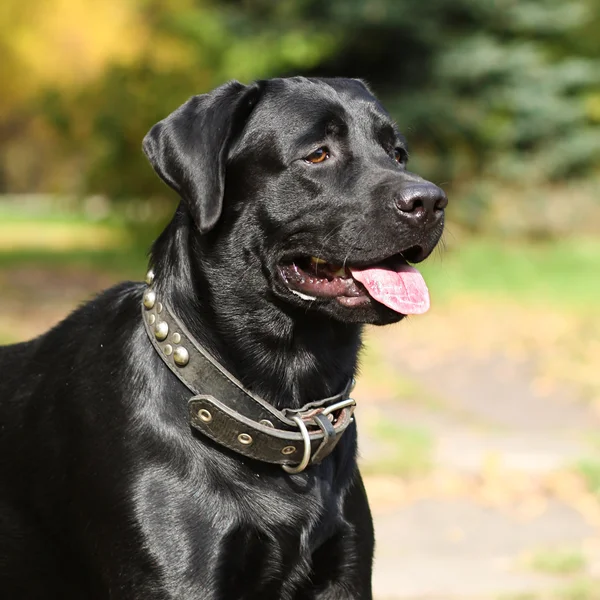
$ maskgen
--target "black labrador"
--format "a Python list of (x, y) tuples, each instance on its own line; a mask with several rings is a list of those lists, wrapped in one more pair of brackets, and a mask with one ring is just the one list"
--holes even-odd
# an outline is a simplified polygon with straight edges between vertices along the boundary
[[(348, 394), (357, 363), (362, 324), (384, 325), (427, 310), (429, 299), (421, 274), (411, 265), (429, 256), (441, 236), (447, 200), (443, 190), (406, 170), (407, 152), (404, 139), (385, 110), (361, 80), (292, 78), (261, 81), (247, 86), (233, 82), (190, 100), (149, 131), (143, 147), (157, 174), (182, 197), (173, 219), (153, 246), (147, 284), (126, 282), (103, 293), (34, 341), (0, 348), (0, 597), (7, 599), (219, 600), (224, 599), (371, 599), (372, 520), (356, 460), (357, 437)], [(222, 429), (209, 430), (213, 414)], [(190, 409), (190, 398), (206, 402)], [(242, 414), (250, 403), (257, 414)]]

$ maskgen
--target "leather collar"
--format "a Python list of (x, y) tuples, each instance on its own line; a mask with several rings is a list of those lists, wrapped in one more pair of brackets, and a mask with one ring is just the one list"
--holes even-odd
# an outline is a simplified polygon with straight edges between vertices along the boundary
[(158, 297), (153, 287), (154, 275), (150, 270), (146, 277), (147, 288), (143, 296), (142, 315), (146, 330), (155, 349), (168, 367), (194, 395), (188, 402), (190, 426), (220, 444), (249, 458), (280, 465), (289, 473), (299, 473), (311, 464), (318, 464), (332, 452), (344, 432), (352, 421), (355, 401), (349, 397), (354, 381), (350, 381), (341, 393), (331, 397), (311, 402), (300, 408), (279, 410), (247, 389), (197, 342), (180, 321)]

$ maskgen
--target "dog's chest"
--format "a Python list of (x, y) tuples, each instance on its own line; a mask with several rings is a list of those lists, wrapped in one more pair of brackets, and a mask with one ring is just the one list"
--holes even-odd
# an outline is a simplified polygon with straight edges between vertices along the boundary
[(317, 477), (296, 481), (288, 477), (265, 480), (260, 475), (235, 479), (220, 476), (204, 478), (202, 484), (171, 476), (165, 479), (152, 477), (139, 491), (140, 506), (144, 519), (140, 522), (155, 562), (169, 567), (169, 577), (173, 585), (196, 589), (209, 579), (219, 591), (217, 598), (254, 598), (283, 600), (294, 597), (298, 591), (308, 585), (312, 576), (314, 553), (336, 535), (344, 523), (341, 513), (341, 494), (332, 490), (331, 485)]
[[(219, 506), (217, 510), (224, 516), (234, 514), (237, 518), (233, 519), (251, 531), (255, 531), (260, 539), (282, 546), (288, 544), (299, 551), (313, 552), (333, 531), (341, 518), (341, 509), (343, 494), (340, 490), (333, 490), (329, 481), (310, 476), (305, 479), (296, 479), (286, 477), (264, 481), (257, 485), (247, 485), (248, 481), (242, 482), (230, 483), (225, 491), (222, 485), (219, 492)], [(260, 477), (255, 475), (259, 482)]]
[(302, 493), (296, 490), (292, 491), (271, 490), (267, 493), (248, 494), (242, 505), (237, 507), (245, 517), (245, 521), (231, 525), (221, 538), (220, 553), (225, 565), (228, 560), (230, 580), (225, 586), (224, 597), (234, 597), (243, 589), (249, 598), (293, 598), (298, 591), (309, 584), (314, 575), (313, 562), (314, 553), (336, 535), (342, 524), (339, 498), (317, 484)]

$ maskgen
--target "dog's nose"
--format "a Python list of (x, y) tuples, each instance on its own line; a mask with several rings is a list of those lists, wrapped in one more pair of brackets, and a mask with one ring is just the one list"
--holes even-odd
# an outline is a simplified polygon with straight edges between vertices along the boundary
[(444, 191), (440, 188), (432, 183), (427, 182), (414, 184), (404, 187), (395, 197), (395, 201), (396, 205), (405, 218), (415, 222), (415, 224), (421, 224), (428, 221), (432, 223), (440, 218), (448, 203), (448, 199)]

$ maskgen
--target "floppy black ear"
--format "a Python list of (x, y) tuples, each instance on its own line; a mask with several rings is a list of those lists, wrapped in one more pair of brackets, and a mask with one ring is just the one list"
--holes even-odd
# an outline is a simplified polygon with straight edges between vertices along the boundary
[(241, 129), (257, 101), (261, 88), (260, 84), (245, 85), (233, 80), (208, 94), (194, 96), (166, 118), (153, 126), (143, 140), (143, 149), (157, 174), (185, 200), (200, 233), (206, 233), (216, 225), (222, 211), (224, 189), (225, 165), (230, 143), (234, 134)]

